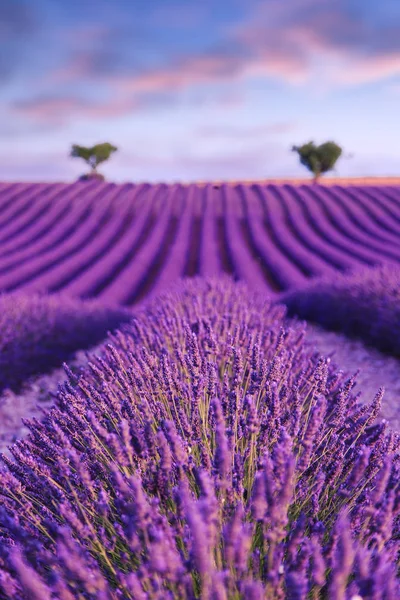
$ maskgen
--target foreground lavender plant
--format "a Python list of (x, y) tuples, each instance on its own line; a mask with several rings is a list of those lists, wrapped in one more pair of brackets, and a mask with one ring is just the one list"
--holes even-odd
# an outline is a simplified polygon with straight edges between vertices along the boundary
[(107, 307), (96, 301), (81, 301), (57, 295), (43, 296), (38, 295), (28, 296), (20, 293), (0, 294), (0, 391), (7, 387), (17, 391), (26, 378), (39, 373), (45, 373), (69, 358), (78, 349), (87, 348), (103, 340), (109, 330), (113, 330), (122, 323), (129, 321), (130, 312), (120, 307)]
[(0, 483), (0, 583), (1, 597), (19, 600), (78, 599), (124, 600), (167, 599), (302, 599), (399, 598), (397, 567), (399, 551), (399, 435), (387, 432), (385, 423), (375, 424), (383, 393), (381, 389), (369, 407), (360, 405), (351, 390), (355, 382), (333, 372), (327, 360), (312, 354), (303, 343), (304, 329), (299, 325), (285, 327), (284, 308), (252, 295), (243, 284), (187, 282), (179, 294), (166, 295), (135, 315), (130, 325), (110, 337), (102, 356), (94, 357), (80, 377), (73, 374), (59, 392), (57, 406), (50, 410), (43, 423), (29, 420), (30, 438), (11, 447), (15, 461), (2, 457), (5, 464)]
[(299, 289), (288, 292), (279, 297), (279, 301), (286, 305), (290, 316), (296, 316), (317, 323), (330, 330), (339, 331), (351, 336), (355, 336), (383, 351), (400, 357), (400, 303), (400, 267), (388, 263), (372, 268), (361, 268), (347, 275), (338, 275), (334, 278), (321, 278), (317, 281), (313, 281)]

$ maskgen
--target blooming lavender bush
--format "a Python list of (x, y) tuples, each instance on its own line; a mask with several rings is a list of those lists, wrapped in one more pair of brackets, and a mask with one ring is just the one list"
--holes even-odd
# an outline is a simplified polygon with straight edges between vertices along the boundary
[(27, 296), (20, 293), (11, 293), (0, 295), (0, 390), (9, 387), (16, 390), (26, 378), (38, 373), (44, 373), (59, 365), (78, 349), (87, 348), (103, 340), (109, 330), (113, 330), (120, 324), (129, 320), (131, 316), (130, 312), (121, 308), (108, 307), (94, 301), (80, 301), (56, 295), (48, 296)]
[(362, 406), (351, 391), (355, 381), (333, 371), (327, 359), (316, 356), (303, 342), (304, 326), (283, 321), (285, 309), (251, 293), (242, 283), (191, 281), (177, 293), (166, 295), (136, 314), (132, 322), (114, 335), (80, 375), (69, 373), (69, 382), (60, 387), (57, 403), (41, 422), (29, 420), (30, 437), (11, 446), (14, 461), (3, 456), (4, 467), (0, 479), (0, 596), (19, 600), (82, 599), (117, 600), (174, 599), (302, 599), (399, 598), (400, 590), (396, 574), (400, 540), (399, 436), (387, 430), (386, 423), (375, 423), (383, 393), (380, 389), (370, 406)]
[(334, 278), (320, 278), (301, 288), (281, 295), (278, 300), (286, 305), (289, 314), (318, 323), (328, 329), (342, 332), (348, 335), (358, 337), (382, 351), (400, 356), (400, 268), (389, 263), (373, 268), (365, 268), (347, 275), (339, 275)]

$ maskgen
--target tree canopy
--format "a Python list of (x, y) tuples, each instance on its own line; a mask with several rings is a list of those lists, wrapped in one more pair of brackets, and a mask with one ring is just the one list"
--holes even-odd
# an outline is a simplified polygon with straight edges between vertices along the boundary
[(92, 174), (96, 172), (97, 167), (100, 163), (104, 162), (109, 159), (110, 155), (119, 149), (109, 143), (101, 143), (91, 147), (87, 147), (81, 146), (74, 144), (72, 147), (70, 156), (82, 158), (84, 160), (89, 164), (92, 170)]
[(296, 151), (300, 158), (300, 162), (310, 171), (314, 174), (314, 181), (316, 182), (322, 174), (333, 169), (338, 159), (342, 153), (342, 148), (332, 141), (329, 141), (317, 146), (312, 141), (300, 146), (293, 146), (291, 151)]

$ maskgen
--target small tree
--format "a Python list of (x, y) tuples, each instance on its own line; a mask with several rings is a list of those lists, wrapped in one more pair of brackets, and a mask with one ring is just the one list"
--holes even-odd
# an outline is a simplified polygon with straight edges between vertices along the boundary
[(291, 151), (296, 151), (299, 155), (301, 164), (307, 167), (307, 169), (314, 174), (314, 183), (318, 182), (320, 175), (333, 169), (338, 159), (342, 153), (342, 148), (333, 142), (329, 141), (317, 146), (312, 141), (301, 146), (293, 146)]
[(97, 166), (101, 163), (109, 159), (110, 155), (119, 149), (109, 143), (101, 143), (103, 144), (98, 144), (92, 147), (86, 147), (77, 145), (73, 145), (71, 151), (70, 157), (78, 157), (84, 159), (89, 164), (92, 169), (90, 173), (79, 178), (85, 180), (87, 179), (96, 178), (104, 180), (103, 176), (97, 172)]

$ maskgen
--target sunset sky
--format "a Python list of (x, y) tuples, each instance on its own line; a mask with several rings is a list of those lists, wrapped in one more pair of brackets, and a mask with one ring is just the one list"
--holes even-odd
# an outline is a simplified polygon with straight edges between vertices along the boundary
[(343, 147), (345, 156), (336, 163), (338, 176), (400, 175), (400, 0), (153, 0), (0, 0), (0, 181), (72, 181), (88, 169), (83, 161), (69, 157), (71, 144), (92, 145), (106, 140), (120, 148), (100, 170), (109, 181), (186, 181), (308, 176), (290, 146), (312, 140), (319, 143), (332, 139)]

